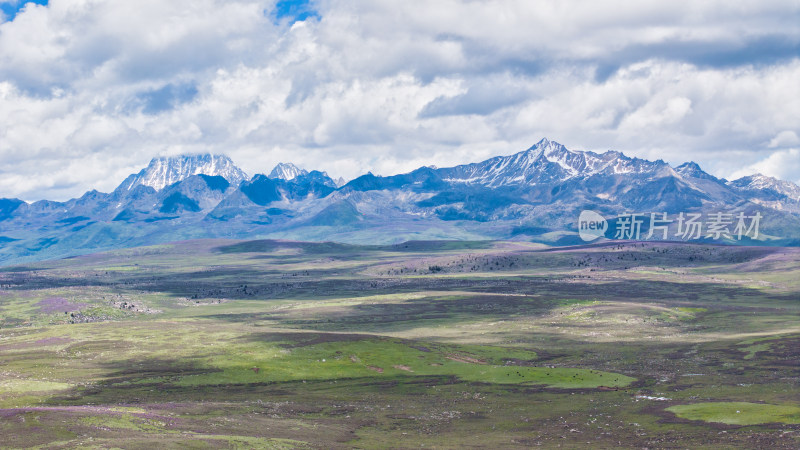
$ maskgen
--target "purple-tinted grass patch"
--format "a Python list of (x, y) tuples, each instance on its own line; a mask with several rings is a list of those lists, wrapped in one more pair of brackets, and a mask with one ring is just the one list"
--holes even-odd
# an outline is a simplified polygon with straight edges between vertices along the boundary
[(151, 412), (137, 412), (133, 411), (117, 410), (112, 407), (98, 406), (54, 406), (50, 407), (23, 407), (0, 409), (0, 418), (8, 418), (12, 416), (29, 412), (60, 412), (90, 414), (98, 414), (118, 416), (121, 415), (129, 415), (144, 419), (174, 422), (180, 419), (170, 416), (166, 416)]
[(34, 342), (23, 342), (0, 345), (0, 351), (14, 350), (18, 350), (43, 346), (54, 345), (62, 344), (72, 342), (73, 340), (69, 338), (53, 337), (38, 340)]
[(59, 344), (68, 343), (73, 340), (69, 338), (57, 337), (50, 337), (35, 341), (35, 344), (40, 345), (55, 345)]
[(70, 312), (77, 311), (89, 305), (85, 303), (70, 303), (67, 299), (60, 297), (51, 297), (42, 300), (36, 303), (40, 310), (45, 313), (64, 312)]

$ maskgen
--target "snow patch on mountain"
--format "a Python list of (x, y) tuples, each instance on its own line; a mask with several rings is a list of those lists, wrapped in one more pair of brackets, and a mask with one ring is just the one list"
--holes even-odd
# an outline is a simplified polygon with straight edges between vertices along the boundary
[(291, 163), (280, 163), (274, 167), (268, 176), (268, 178), (275, 179), (282, 179), (288, 181), (292, 180), (300, 176), (308, 175), (310, 173), (303, 169), (302, 169)]
[(246, 173), (236, 166), (231, 159), (224, 155), (203, 154), (199, 155), (184, 155), (172, 157), (161, 157), (152, 159), (147, 167), (138, 173), (130, 176), (119, 186), (118, 191), (131, 191), (138, 186), (148, 186), (158, 191), (194, 175), (220, 176), (226, 179), (231, 185), (236, 186), (248, 178)]
[(761, 174), (754, 174), (756, 175), (746, 176), (733, 181), (728, 182), (728, 185), (743, 191), (772, 191), (796, 201), (800, 201), (800, 188), (797, 184)]
[(564, 145), (545, 138), (527, 150), (513, 155), (493, 158), (483, 162), (453, 167), (445, 170), (445, 181), (469, 184), (477, 184), (493, 187), (528, 184), (529, 185), (558, 183), (577, 178), (587, 178), (599, 173), (612, 174), (627, 174), (658, 173), (670, 166), (661, 160), (653, 162), (636, 158), (630, 158), (619, 152), (611, 151), (601, 154), (590, 152), (568, 150)]

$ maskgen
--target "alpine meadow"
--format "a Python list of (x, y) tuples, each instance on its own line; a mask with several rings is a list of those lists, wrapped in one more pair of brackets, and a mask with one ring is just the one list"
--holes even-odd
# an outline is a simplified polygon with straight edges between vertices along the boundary
[(619, 448), (800, 449), (800, 48), (800, 4), (791, 0), (672, 2), (579, 1), (197, 0), (0, 0), (0, 449), (202, 449)]

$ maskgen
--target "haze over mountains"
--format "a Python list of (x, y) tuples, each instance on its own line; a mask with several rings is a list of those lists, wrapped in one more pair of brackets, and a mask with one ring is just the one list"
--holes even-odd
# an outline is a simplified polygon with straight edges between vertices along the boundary
[(747, 244), (797, 245), (800, 235), (800, 186), (758, 174), (733, 181), (715, 178), (690, 161), (675, 168), (665, 162), (630, 158), (615, 150), (602, 153), (570, 151), (561, 144), (544, 139), (525, 151), (449, 168), (423, 167), (409, 173), (383, 177), (367, 174), (347, 182), (331, 179), (325, 172), (304, 170), (289, 163), (281, 163), (267, 175), (248, 176), (223, 155), (200, 155), (153, 159), (145, 169), (128, 177), (111, 194), (92, 191), (67, 202), (40, 201), (31, 204), (15, 199), (0, 199), (0, 264), (73, 255), (105, 249), (154, 244), (192, 238), (276, 238), (306, 240), (332, 240), (357, 243), (389, 243), (418, 239), (525, 239), (559, 245), (578, 244), (576, 222), (581, 210), (593, 209), (609, 219), (628, 213), (670, 213), (690, 212), (759, 213), (764, 217), (758, 241), (746, 240)]

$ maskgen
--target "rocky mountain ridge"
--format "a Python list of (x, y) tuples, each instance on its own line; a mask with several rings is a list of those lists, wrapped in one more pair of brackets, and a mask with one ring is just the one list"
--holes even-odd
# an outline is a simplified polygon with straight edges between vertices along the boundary
[(766, 218), (762, 235), (750, 244), (794, 245), (800, 237), (800, 187), (792, 183), (758, 175), (729, 181), (711, 176), (692, 161), (673, 168), (665, 162), (630, 158), (615, 150), (602, 153), (573, 151), (556, 142), (544, 139), (523, 152), (448, 168), (422, 167), (409, 173), (383, 177), (367, 174), (343, 184), (320, 171), (308, 171), (288, 163), (281, 163), (267, 175), (257, 174), (250, 178), (227, 157), (209, 154), (154, 159), (144, 170), (130, 176), (110, 194), (93, 191), (66, 202), (39, 201), (29, 204), (16, 199), (0, 199), (0, 263), (65, 256), (98, 250), (197, 238), (278, 238), (302, 240), (389, 243), (413, 239), (525, 239), (557, 245), (579, 244), (576, 221), (581, 210), (590, 209), (612, 220), (629, 213), (723, 212), (727, 214), (760, 214)]

